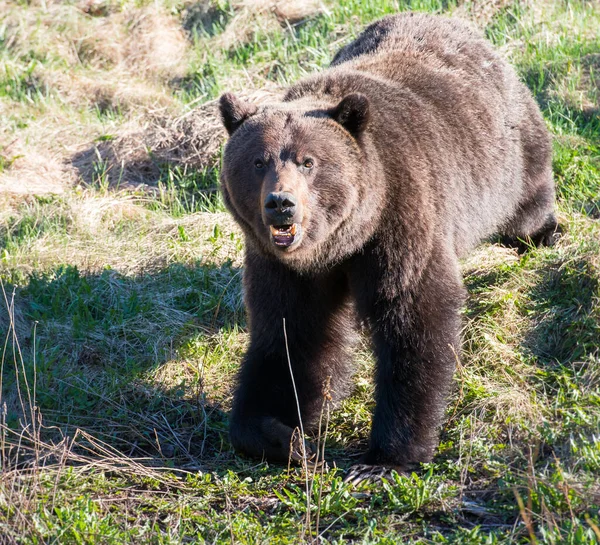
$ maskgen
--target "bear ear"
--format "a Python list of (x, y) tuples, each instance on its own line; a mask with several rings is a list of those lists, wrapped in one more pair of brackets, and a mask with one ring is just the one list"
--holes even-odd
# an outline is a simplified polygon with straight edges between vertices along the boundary
[(369, 119), (369, 101), (367, 97), (359, 93), (353, 93), (345, 96), (338, 105), (329, 112), (332, 118), (340, 124), (354, 136), (358, 136), (367, 126)]
[(246, 120), (257, 112), (257, 106), (241, 100), (232, 93), (226, 93), (221, 96), (219, 103), (219, 107), (222, 121), (229, 135), (232, 135), (242, 124)]

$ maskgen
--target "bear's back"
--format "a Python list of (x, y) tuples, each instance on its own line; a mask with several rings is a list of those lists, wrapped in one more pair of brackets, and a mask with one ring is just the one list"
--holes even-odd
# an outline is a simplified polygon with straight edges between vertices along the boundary
[(366, 56), (388, 55), (393, 52), (402, 53), (406, 56), (435, 59), (450, 67), (461, 67), (469, 59), (480, 61), (499, 59), (491, 46), (478, 31), (465, 21), (458, 19), (419, 13), (405, 13), (386, 17), (368, 26), (357, 39), (341, 49), (334, 57), (330, 66), (334, 66)]
[(371, 119), (367, 132), (378, 152), (387, 182), (387, 197), (398, 208), (431, 209), (427, 214), (431, 230), (447, 232), (453, 240), (457, 253), (461, 254), (497, 230), (507, 217), (517, 210), (527, 193), (527, 159), (532, 141), (544, 150), (537, 155), (549, 156), (550, 144), (542, 117), (533, 99), (512, 68), (477, 31), (464, 21), (426, 14), (407, 13), (384, 18), (368, 27), (357, 39), (340, 50), (326, 71), (296, 83), (289, 89), (284, 100), (288, 102), (300, 100), (339, 100), (349, 93), (362, 93), (370, 102)]
[(416, 13), (405, 13), (384, 18), (370, 25), (357, 39), (340, 50), (333, 59), (330, 67), (341, 67), (365, 72), (397, 82), (406, 88), (430, 87), (437, 80), (447, 80), (450, 73), (468, 83), (486, 88), (485, 93), (496, 95), (495, 99), (513, 101), (517, 95), (521, 95), (522, 89), (512, 68), (496, 53), (488, 42), (468, 23), (459, 19)]

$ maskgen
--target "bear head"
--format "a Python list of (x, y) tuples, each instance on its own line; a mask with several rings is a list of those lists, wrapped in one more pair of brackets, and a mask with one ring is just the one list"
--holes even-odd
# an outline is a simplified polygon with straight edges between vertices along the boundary
[(327, 267), (358, 250), (373, 233), (380, 213), (381, 184), (370, 184), (378, 175), (378, 168), (368, 144), (369, 102), (364, 95), (352, 93), (333, 104), (311, 97), (289, 102), (282, 102), (258, 107), (227, 93), (220, 98), (221, 118), (230, 137), (224, 151), (221, 186), (226, 205), (245, 232), (248, 243), (261, 252), (275, 257), (294, 269), (303, 270)]

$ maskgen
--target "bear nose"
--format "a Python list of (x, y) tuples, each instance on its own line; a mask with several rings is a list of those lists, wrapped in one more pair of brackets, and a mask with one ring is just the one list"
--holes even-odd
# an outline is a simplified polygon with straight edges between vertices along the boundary
[(264, 205), (267, 217), (274, 219), (292, 218), (296, 211), (297, 199), (291, 192), (273, 192), (266, 197)]

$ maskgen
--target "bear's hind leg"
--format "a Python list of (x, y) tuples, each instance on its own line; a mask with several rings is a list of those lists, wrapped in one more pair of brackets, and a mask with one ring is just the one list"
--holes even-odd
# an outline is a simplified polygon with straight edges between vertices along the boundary
[(562, 231), (556, 216), (554, 200), (554, 188), (551, 181), (540, 188), (532, 197), (519, 207), (517, 211), (502, 230), (500, 241), (503, 245), (516, 248), (521, 253), (525, 252), (530, 246), (553, 246), (558, 239)]
[(513, 215), (506, 223), (501, 232), (501, 242), (506, 245), (516, 247), (521, 254), (531, 246), (552, 246), (560, 236), (561, 230), (556, 217), (555, 208), (555, 187), (552, 170), (552, 146), (545, 123), (532, 99), (528, 96), (526, 104), (527, 113), (520, 128), (523, 163), (524, 189), (524, 198)]

